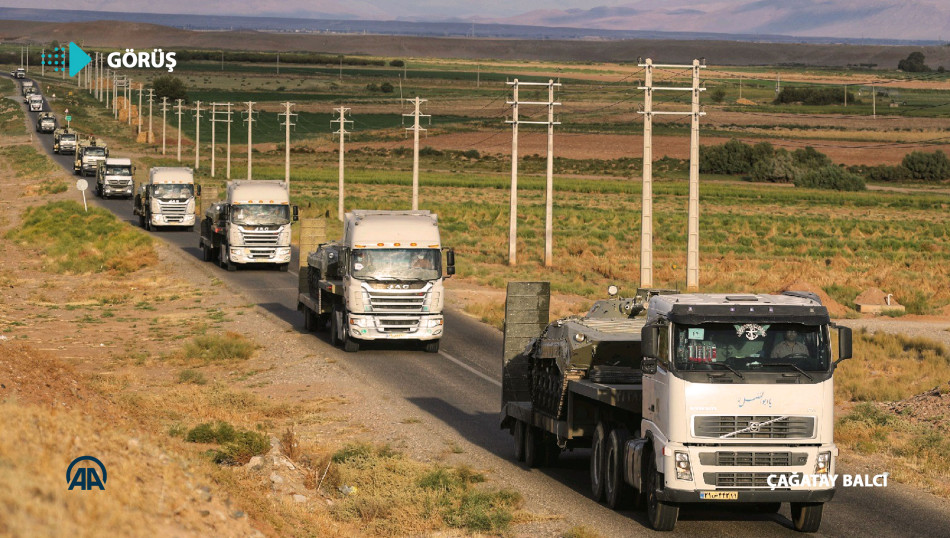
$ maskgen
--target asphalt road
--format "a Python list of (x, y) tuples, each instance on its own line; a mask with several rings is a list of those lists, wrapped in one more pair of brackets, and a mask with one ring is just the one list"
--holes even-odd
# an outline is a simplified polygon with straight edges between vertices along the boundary
[[(394, 398), (400, 397), (486, 451), (492, 467), (517, 481), (516, 487), (549, 513), (567, 513), (576, 524), (589, 526), (606, 536), (636, 536), (652, 534), (641, 512), (613, 511), (591, 499), (589, 492), (586, 449), (564, 455), (556, 468), (527, 470), (513, 462), (511, 435), (497, 427), (499, 422), (502, 338), (500, 332), (451, 309), (445, 314), (446, 330), (438, 356), (392, 344), (368, 344), (355, 354), (330, 349), (325, 333), (312, 335), (312, 346), (321, 346), (352, 370), (360, 373)], [(819, 536), (898, 536), (947, 535), (950, 531), (950, 504), (946, 501), (891, 482), (888, 488), (839, 488), (834, 500), (826, 506)], [(737, 507), (683, 508), (673, 536), (793, 536), (787, 502), (778, 514), (759, 515)], [(287, 273), (266, 269), (226, 271), (209, 262), (207, 269), (299, 332), (304, 332), (302, 315), (296, 311), (297, 275), (293, 270)], [(159, 231), (151, 234), (200, 259), (197, 233), (189, 231)], [(87, 198), (137, 227), (130, 200), (95, 200), (90, 182)], [(52, 135), (37, 134), (41, 145), (59, 163), (72, 173), (72, 156), (52, 155)], [(36, 114), (27, 112), (32, 127)]]

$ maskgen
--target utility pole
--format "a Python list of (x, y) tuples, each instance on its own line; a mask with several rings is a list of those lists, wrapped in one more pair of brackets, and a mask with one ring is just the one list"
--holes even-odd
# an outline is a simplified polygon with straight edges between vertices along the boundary
[(349, 131), (346, 130), (346, 123), (352, 123), (351, 119), (346, 121), (345, 116), (350, 109), (342, 106), (334, 110), (339, 114), (339, 118), (335, 120), (331, 120), (331, 128), (333, 123), (339, 123), (339, 129), (333, 133), (340, 136), (339, 158), (338, 189), (338, 219), (343, 222), (345, 213), (344, 206), (344, 140)]
[(211, 177), (214, 178), (215, 176), (215, 145), (216, 123), (216, 107), (217, 103), (213, 101), (212, 105), (211, 120)]
[(509, 265), (513, 266), (517, 264), (516, 250), (517, 244), (517, 190), (518, 168), (518, 132), (519, 118), (518, 114), (519, 96), (519, 82), (517, 78), (512, 82), (506, 83), (513, 86), (513, 100), (507, 103), (512, 106), (512, 119), (508, 122), (512, 124), (512, 152), (510, 205), (509, 234)]
[(105, 97), (105, 107), (108, 108), (110, 107), (110, 97), (111, 91), (109, 87), (109, 83), (111, 79), (111, 68), (106, 68), (105, 84), (103, 90)]
[(741, 101), (742, 97), (742, 76), (740, 73), (739, 78), (739, 98)]
[(149, 117), (148, 132), (147, 139), (146, 143), (154, 143), (153, 127), (152, 114), (153, 110), (152, 106), (153, 102), (154, 89), (149, 87), (148, 91)]
[[(513, 124), (512, 203), (512, 219), (510, 223), (509, 265), (515, 265), (516, 246), (517, 188), (517, 127), (521, 124), (547, 125), (547, 153), (545, 207), (545, 249), (544, 264), (548, 267), (553, 266), (553, 127), (561, 123), (554, 120), (554, 107), (562, 104), (554, 100), (554, 90), (562, 85), (552, 79), (545, 83), (535, 82), (521, 82), (516, 79), (508, 84), (514, 87), (514, 100), (508, 103), (512, 105), (514, 113), (513, 119), (507, 122)], [(519, 105), (530, 105), (545, 106), (547, 110), (547, 121), (532, 121), (519, 119), (518, 114)], [(548, 87), (548, 101), (518, 101), (518, 94), (521, 86)]]
[(227, 163), (226, 166), (226, 179), (230, 180), (231, 176), (231, 132), (232, 114), (231, 109), (232, 103), (226, 103), (227, 109), (227, 119), (226, 156)]
[(137, 120), (137, 135), (141, 135), (142, 125), (142, 96), (144, 87), (144, 83), (140, 83), (138, 91), (138, 97)]
[(276, 61), (276, 74), (279, 75), (279, 52), (277, 52)]
[(46, 65), (45, 58), (45, 47), (44, 47), (41, 52), (41, 76), (45, 76), (45, 63)]
[(200, 163), (199, 159), (200, 149), (200, 120), (201, 114), (200, 107), (201, 101), (196, 101), (195, 117), (196, 121), (195, 155), (195, 170), (198, 171)]
[[(646, 71), (645, 86), (638, 88), (645, 91), (644, 118), (644, 158), (643, 200), (641, 242), (641, 280), (640, 287), (653, 287), (652, 270), (652, 115), (689, 115), (691, 119), (691, 136), (689, 182), (687, 268), (687, 291), (697, 291), (699, 284), (699, 174), (699, 118), (704, 115), (699, 106), (699, 94), (706, 89), (699, 86), (699, 70), (705, 67), (705, 60), (694, 60), (691, 65), (672, 65), (654, 64), (648, 58), (644, 64), (639, 64)], [(692, 95), (690, 111), (653, 111), (652, 106), (652, 95), (653, 91), (689, 91)], [(687, 68), (692, 70), (692, 83), (690, 87), (655, 87), (652, 83), (652, 70), (658, 68), (682, 69)]]
[(254, 121), (253, 114), (253, 105), (256, 102), (248, 101), (246, 104), (248, 108), (246, 121), (248, 125), (247, 148), (248, 153), (247, 164), (247, 179), (252, 180), (252, 125)]
[(876, 118), (876, 89), (873, 85), (871, 88), (872, 94), (872, 118)]
[(128, 125), (132, 126), (131, 113), (131, 105), (132, 89), (132, 85), (133, 85), (131, 80), (129, 80), (126, 86), (125, 90), (127, 95), (126, 99), (127, 109), (127, 121)]
[(163, 120), (162, 125), (163, 129), (162, 134), (162, 155), (166, 155), (166, 129), (167, 123), (166, 119), (167, 115), (167, 96), (162, 96), (162, 105)]
[(476, 88), (480, 87), (480, 64), (476, 64)]
[(177, 153), (177, 158), (178, 162), (181, 162), (181, 147), (182, 125), (181, 125), (183, 110), (183, 99), (177, 99), (178, 130)]
[(844, 107), (847, 107), (847, 96), (848, 98), (847, 84), (845, 84), (844, 87)]
[(294, 126), (293, 119), (297, 114), (291, 112), (291, 108), (295, 104), (288, 102), (282, 103), (285, 107), (285, 112), (277, 115), (284, 116), (284, 121), (282, 122), (285, 127), (285, 181), (289, 187), (290, 175), (290, 135), (291, 127)]
[(412, 210), (418, 210), (419, 186), (419, 134), (420, 130), (426, 130), (420, 127), (420, 117), (432, 117), (429, 115), (420, 113), (420, 105), (428, 100), (417, 98), (408, 100), (409, 102), (414, 104), (414, 112), (411, 114), (403, 114), (404, 117), (410, 116), (414, 117), (413, 127), (406, 130), (413, 130), (414, 136), (413, 167), (412, 200)]

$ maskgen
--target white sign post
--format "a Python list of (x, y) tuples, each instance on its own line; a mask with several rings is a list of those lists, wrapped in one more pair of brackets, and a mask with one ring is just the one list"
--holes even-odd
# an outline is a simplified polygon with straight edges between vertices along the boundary
[(84, 211), (88, 211), (87, 203), (86, 201), (85, 192), (88, 187), (88, 182), (84, 179), (79, 179), (77, 182), (76, 187), (82, 192), (84, 205)]

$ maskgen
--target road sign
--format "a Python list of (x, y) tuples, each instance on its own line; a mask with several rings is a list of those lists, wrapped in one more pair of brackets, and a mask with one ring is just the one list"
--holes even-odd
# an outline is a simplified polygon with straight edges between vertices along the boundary
[(71, 121), (71, 115), (67, 115), (66, 114), (65, 119), (67, 122)]
[(83, 191), (87, 190), (88, 188), (88, 182), (84, 179), (79, 179), (77, 182), (76, 186), (78, 190)]

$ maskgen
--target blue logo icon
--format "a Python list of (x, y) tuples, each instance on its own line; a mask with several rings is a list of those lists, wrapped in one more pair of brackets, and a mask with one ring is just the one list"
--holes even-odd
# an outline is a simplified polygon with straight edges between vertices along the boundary
[(79, 73), (82, 69), (84, 67), (91, 62), (91, 57), (78, 46), (74, 42), (70, 42), (68, 58), (69, 62), (69, 76), (72, 77)]
[(66, 62), (66, 53), (67, 51), (65, 47), (54, 47), (51, 54), (42, 53), (41, 56), (42, 63), (48, 66), (52, 66), (55, 72), (65, 70)]
[[(104, 485), (107, 479), (107, 474), (105, 466), (97, 458), (90, 456), (82, 456), (73, 460), (68, 467), (66, 475), (67, 482), (69, 486), (68, 490), (71, 490), (78, 485), (82, 491), (90, 490), (95, 486), (101, 490), (105, 489)], [(78, 467), (74, 475), (72, 473), (74, 465), (82, 461), (90, 461), (98, 465), (101, 471), (101, 479), (95, 467)]]

